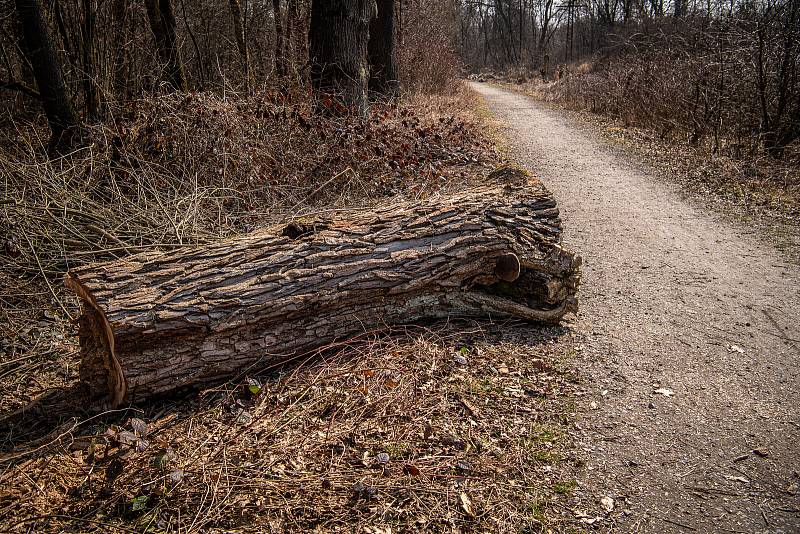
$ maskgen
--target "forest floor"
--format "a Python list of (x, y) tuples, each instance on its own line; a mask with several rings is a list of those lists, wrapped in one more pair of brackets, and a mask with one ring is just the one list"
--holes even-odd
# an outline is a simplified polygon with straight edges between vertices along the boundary
[(188, 246), (313, 213), (442, 194), (479, 183), (502, 159), (496, 121), (469, 90), (446, 96), (413, 96), (394, 106), (374, 106), (371, 120), (317, 116), (303, 97), (268, 92), (245, 100), (200, 94), (162, 96), (129, 103), (112, 121), (90, 126), (91, 144), (86, 150), (51, 162), (42, 156), (43, 124), (32, 121), (0, 132), (0, 180), (7, 193), (0, 212), (0, 532), (247, 532), (346, 531), (350, 532), (445, 531), (539, 532), (575, 530), (599, 520), (575, 504), (575, 399), (583, 390), (574, 367), (584, 336), (570, 327), (454, 321), (374, 333), (328, 349), (316, 358), (279, 366), (186, 396), (97, 415), (82, 414), (80, 405), (69, 416), (50, 414), (1, 420), (48, 392), (65, 390), (78, 380), (79, 351), (73, 318), (79, 314), (78, 301), (63, 288), (63, 272), (72, 266), (146, 249)]
[(566, 246), (580, 252), (585, 262), (579, 317), (569, 328), (586, 339), (574, 362), (588, 394), (577, 398), (578, 457), (584, 466), (574, 493), (586, 509), (607, 511), (591, 528), (635, 532), (796, 532), (800, 526), (800, 364), (800, 268), (786, 252), (797, 227), (781, 237), (745, 220), (708, 209), (710, 198), (698, 198), (680, 179), (565, 112), (516, 93), (482, 84), (472, 84), (507, 127), (514, 154), (554, 192), (564, 220)]

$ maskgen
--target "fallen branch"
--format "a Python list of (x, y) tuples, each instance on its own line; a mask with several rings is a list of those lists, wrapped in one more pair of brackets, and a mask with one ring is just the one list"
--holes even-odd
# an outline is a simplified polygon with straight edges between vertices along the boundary
[(14, 80), (7, 80), (9, 81), (0, 82), (0, 90), (4, 90), (15, 91), (20, 92), (34, 99), (41, 100), (41, 96), (38, 91), (28, 86), (21, 82)]

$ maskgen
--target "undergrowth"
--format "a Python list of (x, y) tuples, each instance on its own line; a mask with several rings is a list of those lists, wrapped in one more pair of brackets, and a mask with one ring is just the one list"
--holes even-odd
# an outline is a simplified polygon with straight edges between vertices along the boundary
[[(353, 532), (536, 532), (567, 531), (581, 526), (571, 509), (574, 461), (566, 435), (573, 416), (566, 401), (576, 386), (563, 346), (572, 338), (566, 329), (453, 323), (433, 330), (418, 328), (398, 329), (392, 336), (364, 337), (302, 364), (277, 367), (273, 372), (205, 391), (181, 403), (152, 404), (84, 424), (78, 432), (72, 420), (52, 432), (59, 437), (42, 448), (18, 452), (0, 473), (0, 525), (7, 531), (66, 531), (105, 532), (123, 529), (158, 532), (218, 531), (251, 532), (344, 531)], [(476, 393), (469, 385), (477, 381), (491, 385), (487, 391)]]
[[(0, 411), (17, 407), (48, 388), (68, 383), (76, 374), (75, 349), (67, 322), (79, 315), (78, 301), (63, 289), (63, 273), (77, 265), (152, 250), (185, 246), (248, 232), (256, 228), (320, 212), (352, 209), (396, 197), (415, 198), (464, 187), (490, 171), (499, 157), (472, 114), (476, 98), (464, 89), (448, 96), (411, 96), (392, 106), (376, 104), (370, 119), (316, 115), (308, 98), (268, 92), (248, 99), (227, 99), (208, 93), (161, 96), (132, 102), (109, 121), (88, 126), (88, 146), (64, 158), (47, 160), (42, 142), (46, 143), (45, 124), (20, 122), (0, 131), (0, 182), (5, 192), (0, 209), (0, 384)], [(38, 370), (38, 380), (29, 375)]]
[[(582, 525), (570, 508), (575, 464), (568, 437), (573, 414), (569, 399), (576, 383), (567, 357), (573, 334), (568, 329), (486, 323), (397, 328), (326, 348), (305, 361), (286, 364), (209, 389), (96, 416), (82, 415), (79, 407), (53, 407), (76, 415), (0, 429), (0, 530), (12, 532), (53, 531), (112, 532), (267, 531), (462, 531), (529, 532), (570, 531)], [(77, 300), (63, 289), (62, 273), (76, 265), (151, 250), (187, 246), (326, 211), (351, 210), (397, 198), (418, 198), (471, 186), (499, 162), (496, 127), (475, 114), (476, 96), (461, 91), (451, 95), (408, 97), (395, 106), (375, 106), (370, 120), (315, 115), (306, 99), (268, 92), (242, 101), (202, 93), (165, 96), (133, 102), (104, 123), (88, 126), (89, 146), (66, 157), (48, 161), (43, 155), (44, 124), (19, 122), (1, 131), (0, 180), (6, 192), (0, 206), (0, 414), (8, 414), (52, 393), (67, 392), (77, 382), (79, 355), (74, 319), (80, 314)]]

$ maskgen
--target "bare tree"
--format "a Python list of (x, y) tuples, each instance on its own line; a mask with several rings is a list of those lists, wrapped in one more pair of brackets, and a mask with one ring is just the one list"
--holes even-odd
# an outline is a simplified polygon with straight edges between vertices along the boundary
[(157, 51), (164, 65), (164, 80), (172, 90), (187, 90), (186, 78), (177, 41), (176, 21), (170, 0), (145, 0), (149, 22), (155, 38)]
[(309, 35), (309, 55), (312, 85), (317, 92), (334, 97), (347, 107), (365, 116), (368, 110), (367, 99), (368, 65), (367, 54), (370, 21), (374, 14), (375, 5), (373, 0), (313, 0), (312, 5)]
[(126, 99), (128, 92), (126, 73), (126, 61), (127, 49), (126, 45), (127, 39), (126, 25), (128, 9), (128, 0), (113, 0), (112, 5), (112, 34), (114, 40), (112, 50), (113, 50), (112, 83), (112, 90), (115, 98)]
[(245, 88), (248, 94), (250, 91), (250, 75), (249, 54), (246, 41), (241, 6), (239, 0), (229, 0), (229, 3), (233, 21), (233, 27), (238, 50), (241, 58), (244, 74)]
[(61, 68), (39, 0), (15, 0), (16, 10), (22, 24), (23, 36), (23, 45), (26, 57), (32, 66), (45, 114), (52, 134), (48, 150), (56, 153), (67, 150), (80, 141), (81, 127), (79, 118), (68, 96)]
[(84, 103), (87, 118), (91, 121), (96, 119), (99, 111), (99, 102), (97, 88), (95, 80), (96, 75), (94, 58), (95, 40), (95, 12), (96, 6), (94, 0), (82, 0), (83, 16), (84, 16), (82, 29), (83, 45), (83, 81)]
[(284, 38), (282, 22), (282, 17), (281, 0), (272, 0), (275, 29), (275, 67), (276, 73), (280, 76), (286, 75), (286, 59), (284, 47)]
[(395, 45), (396, 41), (394, 18), (394, 0), (377, 0), (377, 16), (373, 18), (370, 24), (368, 48), (370, 67), (369, 89), (382, 94), (390, 96), (396, 95), (399, 90), (397, 67), (396, 49)]

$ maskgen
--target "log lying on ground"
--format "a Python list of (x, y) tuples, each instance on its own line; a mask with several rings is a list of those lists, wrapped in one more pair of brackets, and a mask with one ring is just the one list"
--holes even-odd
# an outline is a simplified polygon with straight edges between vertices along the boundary
[(349, 213), (346, 218), (305, 220), (194, 248), (138, 255), (117, 261), (84, 267), (68, 273), (66, 283), (84, 302), (78, 330), (82, 354), (80, 376), (96, 407), (109, 408), (139, 401), (185, 387), (218, 383), (245, 369), (263, 367), (382, 326), (449, 317), (518, 318), (533, 321), (556, 322), (567, 312), (576, 311), (580, 259), (560, 246), (561, 225), (554, 199), (540, 183), (532, 179), (527, 184), (486, 186), (450, 196)]

